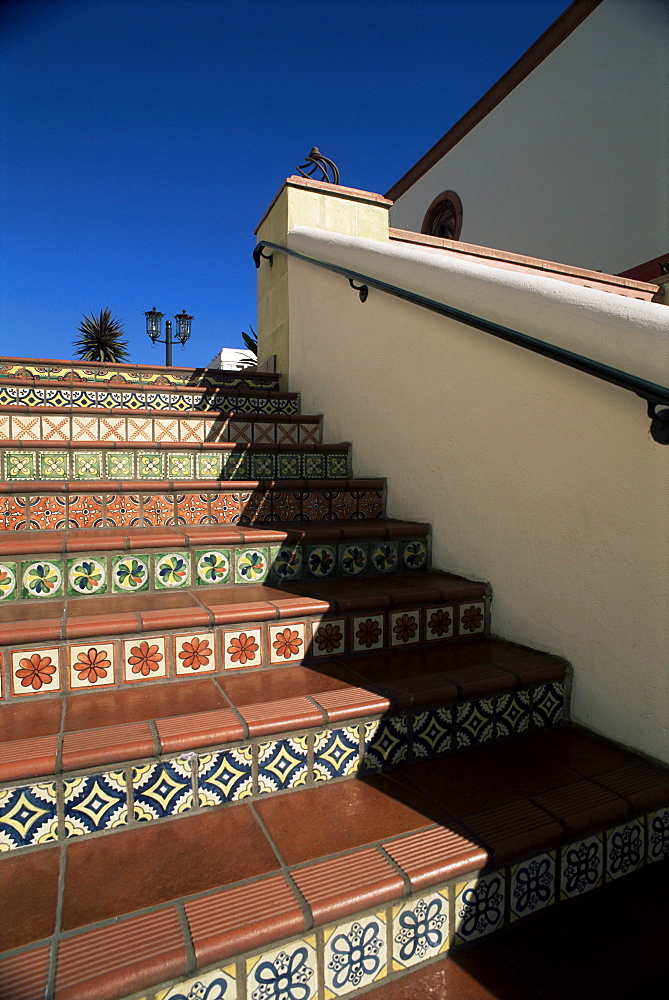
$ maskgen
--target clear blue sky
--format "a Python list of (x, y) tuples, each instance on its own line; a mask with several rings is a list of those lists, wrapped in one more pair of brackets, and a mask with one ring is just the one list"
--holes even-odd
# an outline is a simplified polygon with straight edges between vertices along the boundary
[(175, 349), (174, 364), (202, 365), (222, 346), (241, 347), (240, 331), (256, 321), (253, 231), (272, 197), (314, 144), (339, 165), (343, 185), (384, 193), (499, 77), (569, 5), (569, 0), (146, 0), (5, 0), (0, 16), (1, 86), (0, 305), (0, 355), (69, 358), (81, 315), (108, 306), (124, 323), (133, 362), (163, 363), (164, 347), (152, 348), (145, 332), (143, 312), (155, 306), (169, 316), (184, 308), (196, 317), (187, 350)]

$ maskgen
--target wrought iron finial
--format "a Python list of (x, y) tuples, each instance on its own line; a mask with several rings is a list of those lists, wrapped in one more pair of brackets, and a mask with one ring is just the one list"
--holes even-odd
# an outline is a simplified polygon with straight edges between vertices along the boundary
[(321, 154), (317, 147), (312, 148), (304, 164), (298, 165), (297, 169), (302, 176), (307, 177), (312, 177), (316, 171), (320, 171), (320, 175), (313, 179), (330, 183), (337, 185), (340, 183), (340, 174), (338, 169), (334, 162)]

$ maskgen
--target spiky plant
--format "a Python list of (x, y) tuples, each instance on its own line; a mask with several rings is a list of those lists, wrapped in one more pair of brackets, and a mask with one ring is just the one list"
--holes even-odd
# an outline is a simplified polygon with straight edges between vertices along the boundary
[(240, 369), (257, 366), (258, 360), (258, 346), (257, 335), (252, 325), (250, 324), (251, 335), (242, 331), (241, 335), (247, 348), (253, 356), (240, 361), (237, 367)]
[(102, 309), (98, 317), (93, 314), (84, 317), (78, 328), (81, 335), (73, 343), (77, 356), (84, 361), (90, 361), (109, 362), (113, 363), (126, 361), (129, 357), (127, 340), (122, 339), (124, 329), (121, 322), (113, 318), (109, 308)]

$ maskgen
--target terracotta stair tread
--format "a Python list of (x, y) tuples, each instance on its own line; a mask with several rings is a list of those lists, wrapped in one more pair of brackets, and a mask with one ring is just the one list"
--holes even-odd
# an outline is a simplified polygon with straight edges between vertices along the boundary
[(194, 452), (209, 451), (218, 452), (283, 454), (284, 453), (347, 453), (351, 446), (350, 442), (318, 443), (313, 442), (297, 443), (281, 443), (210, 441), (199, 442), (191, 441), (109, 441), (32, 439), (18, 440), (0, 440), (0, 448), (14, 452), (36, 450), (41, 452), (50, 450), (67, 451), (105, 451)]
[(305, 489), (349, 490), (354, 489), (382, 490), (386, 482), (381, 479), (278, 479), (258, 480), (244, 479), (156, 480), (152, 479), (132, 480), (61, 480), (50, 482), (42, 480), (17, 480), (10, 482), (0, 481), (0, 493), (34, 494), (83, 493), (108, 493), (111, 489), (116, 493), (140, 493), (145, 494), (169, 492), (212, 492), (228, 490), (242, 491), (258, 489), (294, 490)]
[[(223, 745), (263, 735), (286, 733), (434, 705), (444, 706), (470, 696), (468, 678), (485, 666), (495, 666), (504, 680), (504, 692), (524, 686), (523, 662), (534, 676), (540, 662), (544, 681), (564, 678), (567, 665), (561, 659), (496, 640), (481, 639), (473, 643), (465, 640), (440, 651), (408, 649), (401, 656), (388, 653), (385, 677), (379, 674), (380, 655), (338, 659), (319, 665), (290, 665), (253, 671), (239, 671), (212, 678), (197, 678), (63, 695), (31, 704), (10, 704), (0, 707), (0, 781), (9, 781), (148, 756)], [(476, 698), (501, 690), (496, 675), (486, 688), (480, 682), (476, 687)], [(609, 771), (618, 761), (609, 755), (604, 760)], [(503, 664), (514, 663), (513, 671)]]
[[(289, 796), (262, 797), (252, 805), (241, 802), (224, 809), (200, 809), (160, 822), (140, 823), (90, 840), (74, 838), (63, 845), (7, 857), (0, 866), (0, 893), (15, 917), (0, 928), (0, 950), (37, 946), (26, 954), (39, 965), (41, 950), (49, 945), (60, 912), (58, 978), (65, 996), (94, 995), (65, 991), (69, 978), (83, 991), (83, 981), (106, 975), (110, 983), (119, 974), (118, 990), (95, 995), (120, 996), (187, 971), (184, 930), (202, 963), (224, 961), (239, 953), (393, 900), (401, 901), (414, 891), (497, 868), (540, 848), (552, 850), (569, 839), (569, 832), (536, 802), (558, 789), (587, 784), (595, 795), (602, 789), (596, 773), (609, 753), (627, 758), (626, 770), (639, 759), (584, 733), (565, 729), (514, 740), (512, 786), (508, 786), (510, 757), (492, 745), (449, 758), (398, 768), (394, 771), (294, 790)], [(472, 806), (472, 792), (483, 773), (497, 793), (498, 826), (482, 824)], [(147, 972), (148, 951), (136, 944), (144, 938), (153, 948), (157, 939), (170, 941), (171, 959)], [(119, 960), (126, 931), (135, 943), (131, 957), (139, 970), (135, 978), (127, 970), (128, 959)], [(626, 797), (618, 796), (613, 822), (624, 822), (635, 813)], [(582, 770), (560, 764), (560, 755), (573, 740)], [(515, 822), (530, 813), (537, 816), (529, 828)], [(434, 781), (435, 762), (446, 773), (439, 784)], [(600, 817), (593, 813), (589, 829), (599, 829)], [(337, 822), (314, 822), (314, 817), (332, 817)]]

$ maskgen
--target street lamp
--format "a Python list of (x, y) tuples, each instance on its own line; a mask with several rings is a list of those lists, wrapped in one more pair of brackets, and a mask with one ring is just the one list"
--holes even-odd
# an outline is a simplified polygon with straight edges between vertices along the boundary
[[(146, 331), (154, 346), (157, 342), (166, 344), (166, 367), (172, 367), (172, 320), (165, 320), (165, 340), (160, 340), (161, 328), (161, 322), (164, 314), (154, 308), (144, 313), (146, 320)], [(195, 318), (184, 311), (174, 316), (177, 326), (175, 337), (183, 346), (189, 339), (191, 335), (191, 321)]]

